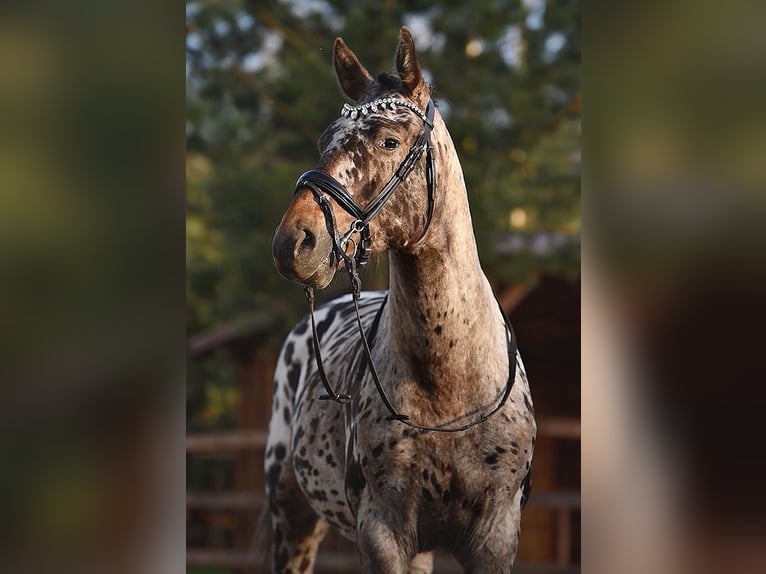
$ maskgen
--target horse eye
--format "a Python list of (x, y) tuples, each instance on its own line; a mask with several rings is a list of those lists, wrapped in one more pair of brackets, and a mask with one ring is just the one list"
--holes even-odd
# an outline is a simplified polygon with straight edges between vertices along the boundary
[(392, 138), (386, 138), (380, 143), (381, 147), (382, 147), (388, 150), (394, 150), (398, 147), (399, 143), (396, 139)]

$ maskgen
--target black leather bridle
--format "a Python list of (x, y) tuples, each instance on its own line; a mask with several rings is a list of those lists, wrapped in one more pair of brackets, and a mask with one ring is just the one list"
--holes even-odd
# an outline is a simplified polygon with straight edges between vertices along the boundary
[[(341, 113), (355, 119), (358, 115), (365, 116), (379, 106), (403, 106), (417, 114), (423, 121), (423, 131), (413, 144), (405, 158), (385, 185), (375, 197), (364, 206), (360, 205), (344, 186), (333, 177), (319, 170), (309, 170), (302, 174), (296, 182), (296, 193), (305, 186), (311, 189), (314, 198), (323, 211), (329, 233), (333, 241), (333, 255), (337, 261), (344, 261), (348, 266), (348, 257), (354, 258), (357, 266), (364, 266), (369, 259), (371, 240), (369, 224), (378, 214), (392, 196), (394, 192), (413, 170), (425, 150), (426, 156), (425, 174), (428, 202), (425, 224), (421, 240), (427, 232), (432, 218), (434, 205), (434, 163), (430, 139), (434, 116), (434, 103), (430, 98), (425, 114), (408, 101), (394, 98), (385, 98), (355, 108), (345, 105)], [(337, 227), (334, 212), (325, 194), (333, 198), (338, 205), (355, 219), (346, 233), (341, 235)], [(353, 251), (349, 256), (346, 250), (348, 243), (353, 244)], [(360, 238), (358, 242), (352, 239), (357, 232)], [(374, 109), (370, 104), (376, 104)]]
[[(397, 188), (413, 170), (425, 151), (425, 176), (428, 202), (425, 225), (419, 241), (426, 236), (433, 216), (435, 197), (435, 168), (430, 138), (434, 123), (434, 102), (430, 99), (425, 113), (409, 101), (396, 98), (385, 98), (355, 107), (344, 104), (341, 114), (352, 119), (377, 111), (377, 107), (392, 109), (399, 105), (408, 108), (423, 120), (423, 131), (413, 144), (405, 158), (379, 193), (363, 207), (355, 200), (344, 186), (333, 177), (319, 170), (308, 170), (297, 179), (295, 194), (306, 186), (311, 190), (314, 198), (322, 210), (328, 230), (333, 242), (331, 257), (335, 257), (335, 262), (343, 262), (350, 279), (358, 329), (365, 355), (356, 374), (358, 381), (362, 379), (368, 366), (379, 395), (390, 414), (386, 420), (395, 420), (419, 430), (441, 432), (458, 432), (466, 430), (486, 420), (501, 409), (509, 397), (515, 379), (516, 365), (516, 341), (509, 321), (501, 306), (500, 311), (505, 322), (509, 360), (509, 375), (500, 400), (491, 411), (464, 425), (452, 427), (432, 427), (419, 425), (410, 421), (408, 416), (397, 412), (383, 389), (373, 362), (370, 346), (375, 337), (387, 299), (382, 303), (371, 326), (369, 337), (365, 335), (359, 311), (359, 300), (361, 292), (361, 282), (357, 271), (368, 262), (372, 242), (369, 227), (371, 221), (381, 210)], [(309, 303), (313, 342), (318, 372), (327, 394), (319, 396), (319, 400), (331, 400), (341, 403), (351, 400), (351, 395), (337, 393), (329, 383), (324, 367), (314, 313), (315, 298), (312, 287), (305, 287), (304, 291)], [(333, 209), (326, 196), (332, 197), (341, 208), (355, 218), (346, 234), (340, 235)], [(351, 253), (346, 252), (349, 242), (353, 247)], [(353, 239), (353, 234), (359, 234), (359, 242)]]

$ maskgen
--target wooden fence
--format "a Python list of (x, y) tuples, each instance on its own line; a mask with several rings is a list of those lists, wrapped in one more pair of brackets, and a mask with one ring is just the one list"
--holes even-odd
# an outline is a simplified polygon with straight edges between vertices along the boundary
[[(534, 490), (525, 514), (535, 508), (551, 510), (554, 514), (554, 561), (545, 563), (520, 562), (514, 569), (514, 573), (568, 574), (580, 571), (579, 565), (572, 563), (573, 547), (576, 542), (572, 526), (580, 507), (580, 494), (576, 491), (558, 491), (538, 492)], [(266, 442), (266, 430), (234, 430), (188, 434), (186, 441), (187, 456), (200, 458), (230, 456), (245, 451), (262, 453)], [(252, 516), (258, 514), (263, 507), (264, 495), (262, 491), (257, 492), (237, 490), (218, 492), (187, 492), (186, 500), (187, 510), (199, 509), (215, 512), (246, 512)], [(261, 558), (247, 548), (234, 548), (228, 549), (187, 549), (187, 566), (213, 567), (240, 571), (260, 563)], [(550, 417), (538, 421), (538, 443), (547, 439), (555, 441), (580, 441), (580, 421), (572, 418)], [(359, 571), (358, 559), (352, 552), (320, 552), (317, 562), (317, 572), (350, 573)], [(436, 555), (435, 572), (447, 574), (461, 572), (456, 562), (447, 556)]]

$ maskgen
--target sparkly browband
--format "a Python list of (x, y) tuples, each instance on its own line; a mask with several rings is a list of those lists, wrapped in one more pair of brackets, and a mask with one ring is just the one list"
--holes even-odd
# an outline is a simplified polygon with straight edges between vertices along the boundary
[(359, 106), (351, 106), (348, 104), (344, 104), (340, 114), (345, 117), (355, 120), (359, 117), (366, 116), (371, 112), (376, 112), (380, 107), (380, 111), (388, 110), (395, 110), (397, 106), (403, 106), (408, 108), (414, 112), (425, 122), (429, 123), (425, 113), (413, 103), (403, 99), (387, 97), (389, 98), (381, 98)]

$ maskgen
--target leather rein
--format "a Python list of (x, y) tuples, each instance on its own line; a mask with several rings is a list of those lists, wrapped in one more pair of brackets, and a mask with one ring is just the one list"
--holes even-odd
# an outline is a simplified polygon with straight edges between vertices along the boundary
[[(333, 243), (331, 256), (338, 262), (342, 261), (349, 276), (358, 331), (365, 355), (360, 362), (356, 377), (361, 381), (368, 366), (379, 396), (390, 414), (385, 420), (398, 421), (417, 430), (440, 432), (458, 432), (466, 430), (488, 419), (503, 407), (510, 395), (515, 378), (516, 366), (516, 340), (509, 320), (498, 302), (505, 324), (509, 364), (509, 375), (499, 402), (491, 411), (464, 425), (453, 427), (432, 427), (415, 424), (405, 415), (398, 412), (391, 403), (382, 386), (372, 358), (371, 350), (387, 300), (387, 295), (377, 312), (368, 335), (364, 332), (359, 310), (361, 286), (358, 269), (368, 262), (372, 242), (369, 228), (369, 224), (385, 205), (396, 189), (413, 170), (425, 151), (426, 157), (425, 174), (428, 202), (425, 225), (419, 241), (427, 234), (433, 216), (435, 183), (434, 162), (430, 138), (434, 119), (434, 102), (430, 99), (425, 113), (409, 101), (397, 98), (383, 98), (355, 107), (344, 104), (341, 114), (353, 120), (376, 112), (379, 106), (381, 111), (403, 106), (415, 113), (423, 122), (423, 131), (413, 144), (405, 158), (379, 193), (364, 207), (357, 202), (343, 185), (330, 175), (318, 170), (305, 171), (297, 180), (295, 193), (307, 186), (324, 215), (327, 228)], [(318, 399), (345, 403), (351, 400), (351, 395), (337, 393), (330, 384), (324, 368), (314, 311), (315, 296), (312, 287), (305, 287), (304, 291), (309, 304), (313, 344), (318, 372), (326, 393)], [(341, 208), (355, 218), (346, 233), (340, 235), (333, 209), (326, 195), (332, 197)], [(352, 239), (355, 234), (359, 235), (359, 241)], [(347, 253), (349, 243), (353, 248)]]

